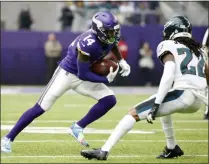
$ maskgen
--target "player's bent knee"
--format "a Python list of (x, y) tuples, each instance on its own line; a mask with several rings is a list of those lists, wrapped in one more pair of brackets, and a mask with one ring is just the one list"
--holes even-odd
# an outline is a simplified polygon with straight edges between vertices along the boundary
[(46, 111), (50, 110), (51, 106), (50, 107), (42, 103), (40, 104), (38, 101), (39, 106), (45, 111)]
[(111, 95), (110, 98), (111, 96), (111, 103), (112, 107), (116, 105), (117, 101), (115, 95)]
[(135, 108), (131, 108), (130, 110), (129, 108), (128, 114), (132, 116), (136, 121), (139, 121), (140, 120)]
[(116, 105), (117, 101), (115, 95), (109, 95), (111, 96), (107, 96), (99, 100), (100, 101), (101, 101), (109, 102), (105, 104), (112, 108), (113, 107)]

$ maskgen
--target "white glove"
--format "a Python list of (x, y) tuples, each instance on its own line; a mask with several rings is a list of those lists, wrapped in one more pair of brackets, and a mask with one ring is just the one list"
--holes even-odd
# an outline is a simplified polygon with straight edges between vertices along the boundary
[(112, 81), (113, 81), (119, 70), (119, 66), (117, 66), (117, 68), (113, 73), (113, 67), (110, 67), (110, 70), (108, 75), (106, 76), (110, 84)]
[(146, 120), (147, 118), (147, 122), (153, 124), (153, 120), (155, 120), (156, 115), (158, 111), (160, 104), (158, 104), (154, 103), (152, 108), (148, 114)]
[(147, 118), (147, 122), (153, 124), (153, 119), (152, 114), (148, 114), (146, 120)]
[(121, 76), (124, 76), (122, 77), (127, 76), (131, 73), (129, 72), (131, 72), (129, 64), (123, 59), (122, 58), (119, 62), (119, 64), (122, 69), (120, 72)]

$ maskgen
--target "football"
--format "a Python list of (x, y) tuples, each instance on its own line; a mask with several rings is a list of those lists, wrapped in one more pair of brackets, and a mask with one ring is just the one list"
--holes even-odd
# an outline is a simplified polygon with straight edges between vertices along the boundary
[(117, 68), (117, 63), (111, 60), (105, 59), (100, 60), (102, 61), (98, 61), (94, 63), (91, 67), (91, 71), (101, 76), (105, 76), (109, 74), (109, 71), (111, 66), (113, 67), (113, 71), (115, 71)]

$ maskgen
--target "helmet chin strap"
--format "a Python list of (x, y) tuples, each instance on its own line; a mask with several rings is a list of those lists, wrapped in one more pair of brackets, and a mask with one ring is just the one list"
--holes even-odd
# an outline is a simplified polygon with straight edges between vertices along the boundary
[(170, 36), (170, 39), (174, 39), (180, 37), (185, 37), (192, 38), (192, 35), (190, 33), (186, 32), (179, 32), (181, 33), (173, 34)]

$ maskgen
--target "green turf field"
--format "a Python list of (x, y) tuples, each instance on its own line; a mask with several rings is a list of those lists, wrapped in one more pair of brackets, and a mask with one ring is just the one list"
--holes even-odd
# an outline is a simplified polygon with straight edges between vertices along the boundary
[[(65, 95), (58, 100), (51, 110), (33, 122), (27, 132), (23, 132), (18, 136), (13, 144), (13, 152), (9, 154), (1, 153), (1, 162), (4, 163), (86, 163), (155, 163), (208, 163), (208, 122), (202, 120), (203, 114), (203, 109), (193, 114), (177, 114), (173, 115), (176, 138), (178, 143), (184, 151), (186, 155), (177, 159), (167, 160), (154, 159), (161, 152), (165, 145), (164, 134), (161, 129), (162, 128), (158, 117), (154, 124), (148, 124), (145, 120), (136, 124), (133, 130), (149, 132), (146, 134), (127, 134), (112, 150), (107, 161), (87, 160), (80, 156), (80, 151), (85, 148), (79, 145), (72, 137), (65, 133), (67, 128), (71, 125), (74, 120), (78, 120), (86, 114), (90, 106), (96, 102), (92, 99), (77, 95)], [(3, 136), (9, 130), (2, 130), (10, 125), (13, 125), (23, 112), (34, 104), (38, 98), (38, 94), (31, 94), (25, 95), (22, 94), (18, 95), (1, 95), (1, 134)], [(133, 95), (117, 95), (118, 103), (110, 112), (98, 121), (88, 126), (88, 128), (93, 128), (93, 130), (99, 130), (105, 132), (114, 128), (119, 120), (127, 113), (128, 108), (148, 97), (149, 96)], [(93, 134), (89, 133), (85, 135), (92, 148), (96, 148), (101, 147), (110, 134)]]

